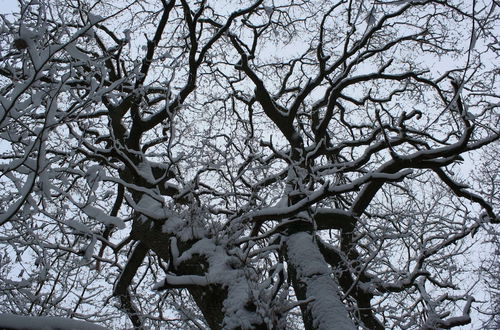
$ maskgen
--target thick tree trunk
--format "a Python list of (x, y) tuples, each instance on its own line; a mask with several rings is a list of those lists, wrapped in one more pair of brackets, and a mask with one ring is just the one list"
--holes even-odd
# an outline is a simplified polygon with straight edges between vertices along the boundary
[[(258, 313), (252, 296), (248, 294), (250, 288), (243, 275), (238, 277), (238, 269), (227, 269), (227, 277), (231, 272), (234, 277), (234, 281), (219, 283), (215, 277), (215, 282), (207, 285), (194, 285), (184, 286), (188, 290), (204, 317), (210, 329), (217, 330), (223, 329), (234, 330), (245, 330), (249, 329), (264, 330), (269, 328), (262, 316)], [(151, 220), (141, 221), (135, 220), (133, 228), (133, 237), (141, 242), (166, 262), (170, 261), (170, 239), (173, 235), (162, 230), (162, 225)], [(207, 271), (211, 268), (210, 261), (204, 256), (195, 252), (190, 258), (178, 263), (175, 269), (171, 269), (172, 273), (179, 276), (207, 276)], [(176, 245), (181, 254), (194, 246), (198, 240), (183, 241), (178, 239)], [(234, 309), (240, 305), (244, 306), (238, 310)]]
[(286, 255), (289, 267), (289, 273), (298, 300), (303, 300), (307, 302), (301, 306), (304, 323), (306, 330), (327, 330), (331, 329), (344, 330), (356, 329), (346, 310), (344, 305), (340, 298), (340, 294), (338, 284), (331, 275), (331, 271), (320, 252), (318, 247), (311, 234), (304, 232), (291, 234), (286, 240)]
[[(212, 285), (205, 287), (200, 287), (194, 286), (187, 288), (195, 301), (211, 329), (221, 329), (224, 317), (223, 308), (223, 303), (224, 299), (227, 295), (227, 290), (217, 285)], [(134, 222), (133, 232), (134, 238), (139, 240), (166, 262), (169, 262), (170, 256), (169, 245), (171, 234), (162, 231), (162, 225), (157, 223), (153, 225), (153, 221), (149, 220), (144, 222), (138, 221)], [(206, 268), (205, 261), (197, 255), (195, 255), (192, 262), (185, 262), (180, 265), (176, 271), (179, 275), (203, 275)], [(179, 249), (181, 253), (192, 245), (185, 242), (180, 242)], [(136, 218), (140, 217), (137, 214)]]

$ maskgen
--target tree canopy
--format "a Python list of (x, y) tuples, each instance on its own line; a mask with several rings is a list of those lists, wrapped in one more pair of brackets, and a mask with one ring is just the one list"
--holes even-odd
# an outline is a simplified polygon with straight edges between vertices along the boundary
[(162, 0), (18, 0), (19, 11), (0, 17), (0, 313), (70, 318), (112, 328), (161, 329), (445, 329), (472, 323), (493, 327), (499, 306), (494, 287), (500, 282), (497, 272), (499, 183), (499, 4), (494, 0), (296, 0), (218, 1)]

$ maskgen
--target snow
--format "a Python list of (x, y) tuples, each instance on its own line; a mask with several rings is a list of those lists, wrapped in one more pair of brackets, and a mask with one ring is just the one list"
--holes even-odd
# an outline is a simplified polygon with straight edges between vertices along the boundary
[(87, 247), (84, 254), (83, 261), (87, 263), (91, 262), (92, 257), (94, 252), (96, 241), (96, 239), (95, 234), (92, 238), (91, 242)]
[(179, 257), (180, 253), (178, 249), (177, 240), (175, 236), (170, 238), (170, 252), (172, 259), (173, 264), (176, 265), (177, 259)]
[(42, 317), (24, 316), (9, 314), (0, 314), (0, 328), (3, 329), (36, 330), (106, 330), (107, 328), (87, 322), (67, 318), (57, 317)]
[(211, 239), (206, 238), (200, 240), (194, 244), (191, 248), (183, 253), (178, 259), (178, 263), (181, 263), (190, 259), (196, 254), (209, 256), (214, 254), (217, 249), (217, 246), (213, 243)]
[(6, 210), (0, 212), (0, 225), (1, 225), (13, 217), (20, 208), (24, 202), (33, 186), (34, 182), (36, 178), (36, 172), (32, 172), (28, 177), (25, 184), (19, 191), (20, 198), (15, 202)]
[[(224, 329), (255, 329), (252, 325), (260, 322), (260, 317), (256, 314), (247, 310), (245, 307), (246, 302), (250, 300), (251, 292), (248, 282), (244, 278), (244, 274), (241, 274), (241, 276), (234, 278), (234, 280), (228, 288), (228, 295), (224, 302), (225, 318), (224, 316), (223, 325)], [(237, 273), (234, 270), (233, 273)]]
[(105, 212), (98, 208), (88, 205), (83, 208), (83, 210), (88, 216), (97, 220), (106, 225), (113, 225), (117, 227), (119, 229), (123, 229), (125, 228), (125, 224), (121, 218), (108, 215)]
[(263, 8), (267, 16), (270, 17), (272, 16), (274, 9), (272, 7), (264, 6), (263, 7)]
[(98, 165), (94, 165), (94, 166), (89, 167), (84, 177), (86, 179), (88, 186), (92, 188), (90, 189), (94, 192), (95, 192), (99, 186), (99, 183), (102, 179), (102, 167)]
[(195, 255), (201, 255), (206, 257), (209, 265), (208, 271), (202, 276), (195, 276), (191, 275), (181, 276), (175, 276), (167, 275), (164, 281), (158, 283), (154, 286), (154, 290), (160, 288), (167, 283), (173, 285), (182, 285), (191, 284), (198, 285), (219, 284), (227, 288), (227, 297), (224, 301), (224, 310), (225, 316), (223, 322), (223, 329), (252, 329), (253, 325), (261, 322), (260, 315), (248, 310), (245, 306), (247, 302), (252, 301), (252, 291), (248, 281), (250, 274), (245, 272), (239, 266), (240, 261), (236, 257), (228, 255), (223, 247), (214, 243), (212, 239), (205, 238), (195, 243), (192, 247), (177, 258), (177, 264), (190, 259)]
[(162, 227), (162, 231), (165, 233), (175, 233), (176, 237), (180, 239), (181, 241), (185, 242), (194, 239), (198, 239), (206, 236), (206, 231), (201, 225), (195, 224), (189, 224), (177, 216), (171, 215)]
[(202, 276), (192, 275), (182, 275), (178, 276), (167, 274), (163, 280), (155, 284), (152, 289), (157, 290), (162, 289), (165, 285), (165, 284), (173, 286), (192, 286), (190, 285), (199, 286), (205, 286), (209, 284), (207, 278)]
[(149, 183), (151, 184), (155, 184), (156, 182), (156, 180), (153, 175), (151, 167), (148, 163), (148, 162), (143, 161), (137, 165), (137, 171), (141, 176), (143, 178)]
[[(163, 207), (163, 203), (157, 199), (153, 198), (152, 196), (144, 193), (138, 203), (133, 208), (140, 213), (150, 218), (158, 220), (163, 220), (168, 218), (172, 215)], [(160, 195), (158, 198), (162, 198)]]
[(319, 274), (328, 274), (330, 271), (322, 256), (318, 255), (319, 252), (312, 246), (311, 236), (306, 233), (298, 233), (291, 236), (287, 241), (288, 251), (289, 257), (293, 260), (307, 260), (307, 267), (297, 266), (298, 277), (310, 277)]
[(90, 24), (93, 25), (97, 24), (104, 20), (105, 19), (101, 16), (90, 13), (89, 12), (88, 16)]
[(65, 49), (72, 58), (80, 60), (85, 61), (86, 61), (90, 60), (89, 56), (78, 49), (74, 43), (69, 43), (66, 47)]
[(340, 298), (338, 287), (338, 283), (331, 277), (331, 272), (319, 250), (311, 235), (307, 233), (302, 232), (291, 235), (286, 241), (288, 258), (290, 264), (295, 268), (298, 281), (303, 283), (306, 287), (306, 298), (313, 300), (308, 303), (307, 307), (313, 318), (313, 328), (323, 330), (332, 329), (332, 325), (335, 325), (335, 329), (341, 330), (356, 329), (346, 311), (345, 306)]
[(86, 234), (91, 234), (91, 229), (86, 225), (81, 222), (75, 220), (69, 219), (65, 221), (66, 226), (67, 225), (76, 231), (76, 232)]

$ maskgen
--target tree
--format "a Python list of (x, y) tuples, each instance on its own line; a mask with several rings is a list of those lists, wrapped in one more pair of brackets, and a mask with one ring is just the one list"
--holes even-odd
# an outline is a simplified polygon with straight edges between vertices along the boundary
[[(112, 327), (244, 329), (318, 329), (449, 328), (470, 323), (473, 308), (490, 311), (495, 302), (475, 302), (476, 283), (473, 249), (488, 241), (487, 232), (499, 221), (489, 192), (495, 191), (494, 164), (486, 164), (482, 171), (470, 167), (467, 158), (488, 145), (494, 154), (499, 136), (497, 60), (498, 56), (498, 4), (494, 1), (391, 0), (361, 1), (237, 1), (137, 0), (109, 1), (81, 0), (19, 1), (19, 13), (1, 16), (0, 177), (1, 311), (16, 314), (57, 316), (89, 321)], [(494, 245), (481, 245), (493, 254)], [(467, 172), (476, 180), (467, 183)]]

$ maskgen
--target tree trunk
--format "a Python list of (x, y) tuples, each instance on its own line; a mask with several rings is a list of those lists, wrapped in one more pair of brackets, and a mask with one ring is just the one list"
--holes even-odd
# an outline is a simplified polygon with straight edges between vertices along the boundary
[(289, 273), (298, 300), (304, 300), (307, 302), (301, 305), (304, 323), (306, 330), (319, 329), (328, 330), (334, 328), (338, 330), (356, 329), (346, 310), (344, 305), (340, 298), (340, 294), (336, 280), (331, 275), (331, 271), (320, 252), (318, 247), (310, 233), (300, 232), (291, 235), (286, 240), (286, 254), (289, 268)]

